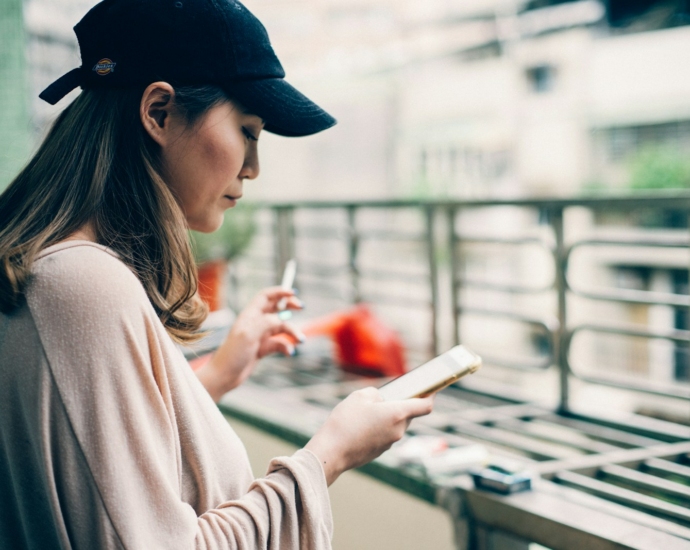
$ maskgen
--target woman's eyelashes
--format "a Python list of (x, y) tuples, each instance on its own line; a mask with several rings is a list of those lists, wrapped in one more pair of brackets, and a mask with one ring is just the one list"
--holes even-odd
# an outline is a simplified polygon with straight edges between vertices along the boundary
[(252, 141), (258, 141), (258, 137), (257, 137), (249, 131), (246, 127), (242, 127), (242, 131), (246, 138)]

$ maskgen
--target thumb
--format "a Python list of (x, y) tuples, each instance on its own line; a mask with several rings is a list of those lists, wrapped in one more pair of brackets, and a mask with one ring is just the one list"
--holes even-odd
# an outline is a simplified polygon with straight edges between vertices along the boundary
[(398, 402), (403, 409), (407, 418), (414, 418), (427, 415), (432, 412), (434, 403), (434, 395), (423, 398), (413, 398)]

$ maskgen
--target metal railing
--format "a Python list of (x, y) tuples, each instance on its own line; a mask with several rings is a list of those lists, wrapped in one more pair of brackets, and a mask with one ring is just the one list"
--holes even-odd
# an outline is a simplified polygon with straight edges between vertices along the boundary
[[(621, 307), (666, 307), (673, 312), (690, 310), (690, 296), (672, 289), (588, 288), (577, 278), (588, 269), (573, 270), (573, 258), (587, 250), (599, 250), (605, 255), (622, 250), (633, 251), (633, 262), (639, 269), (654, 268), (659, 259), (648, 259), (649, 251), (664, 251), (675, 271), (687, 272), (689, 266), (690, 234), (687, 226), (669, 229), (641, 227), (631, 221), (623, 223), (623, 229), (606, 232), (607, 224), (591, 222), (585, 231), (572, 215), (583, 212), (591, 219), (614, 213), (629, 217), (639, 212), (681, 211), (690, 212), (690, 194), (631, 196), (608, 198), (506, 200), (428, 201), (297, 202), (264, 205), (263, 275), (277, 281), (287, 258), (299, 257), (298, 287), (304, 293), (339, 299), (342, 303), (366, 301), (376, 305), (427, 311), (426, 321), (407, 331), (429, 334), (424, 353), (427, 357), (440, 352), (444, 346), (464, 340), (463, 319), (472, 315), (522, 325), (542, 344), (541, 354), (535, 357), (495, 356), (485, 352), (485, 363), (529, 371), (558, 370), (560, 410), (569, 410), (572, 380), (690, 401), (690, 386), (681, 380), (640, 380), (625, 374), (607, 374), (604, 368), (579, 368), (572, 360), (575, 339), (586, 334), (605, 335), (669, 342), (675, 350), (686, 351), (690, 340), (688, 326), (658, 326), (653, 323), (603, 322), (599, 318), (582, 320), (570, 312), (573, 299), (588, 304), (617, 304)], [(493, 280), (463, 273), (472, 257), (490, 256), (486, 248), (494, 246), (512, 254), (530, 246), (542, 255), (535, 270), (550, 277), (548, 281)], [(473, 292), (495, 297), (506, 297), (507, 302), (535, 297), (551, 305), (543, 307), (490, 307), (467, 294)], [(255, 244), (241, 264), (246, 275), (257, 274), (259, 244)], [(531, 223), (511, 224), (501, 212), (526, 214)], [(303, 255), (319, 241), (321, 253), (311, 260)], [(594, 268), (603, 264), (615, 265), (615, 258), (593, 261)], [(272, 246), (272, 265), (266, 265), (266, 246)], [(379, 245), (380, 254), (364, 252), (372, 243)], [(395, 265), (396, 252), (406, 258), (404, 266)], [(486, 212), (499, 223), (482, 224)], [(401, 216), (412, 228), (401, 229)], [(486, 249), (474, 254), (468, 250), (480, 246)], [(468, 220), (473, 230), (467, 231), (462, 222)]]

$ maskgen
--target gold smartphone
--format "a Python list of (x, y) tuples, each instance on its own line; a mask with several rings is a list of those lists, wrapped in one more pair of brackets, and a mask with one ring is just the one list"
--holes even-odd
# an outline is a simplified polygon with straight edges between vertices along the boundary
[(385, 400), (401, 400), (416, 397), (425, 397), (443, 389), (468, 374), (474, 373), (482, 364), (481, 358), (476, 354), (465, 347), (460, 345), (455, 347), (424, 364), (396, 378), (380, 387), (379, 391)]

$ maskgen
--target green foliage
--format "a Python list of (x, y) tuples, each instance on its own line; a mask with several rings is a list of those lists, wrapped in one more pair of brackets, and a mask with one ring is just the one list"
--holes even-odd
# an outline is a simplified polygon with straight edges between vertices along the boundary
[(25, 55), (26, 41), (22, 11), (23, 7), (23, 0), (0, 0), (0, 192), (5, 188), (27, 161), (31, 148), (31, 136), (29, 112), (29, 97)]
[(599, 180), (589, 180), (584, 183), (579, 191), (579, 194), (585, 196), (598, 195), (607, 193), (611, 192), (611, 188), (603, 182)]
[(223, 224), (218, 230), (212, 233), (202, 233), (194, 231), (189, 232), (195, 259), (198, 265), (205, 261), (222, 259), (229, 260), (238, 256), (244, 252), (250, 243), (256, 231), (256, 223), (254, 218), (255, 208), (250, 205), (240, 203), (235, 207), (226, 211)]
[(659, 148), (642, 149), (632, 160), (630, 164), (630, 188), (634, 190), (686, 189), (690, 187), (690, 157), (676, 150)]

